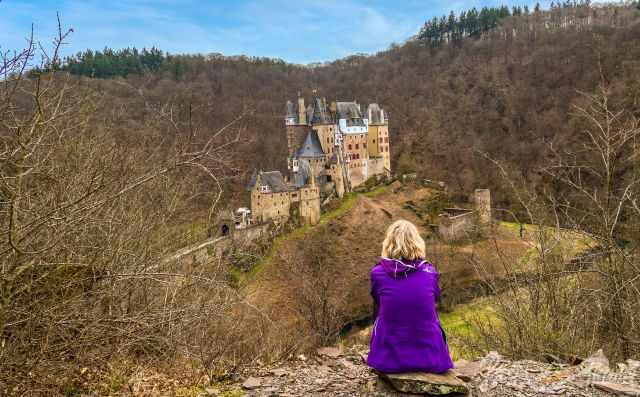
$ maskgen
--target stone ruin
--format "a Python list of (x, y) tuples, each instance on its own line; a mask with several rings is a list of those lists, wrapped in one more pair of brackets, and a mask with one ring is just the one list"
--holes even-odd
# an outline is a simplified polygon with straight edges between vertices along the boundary
[(445, 208), (443, 212), (438, 217), (438, 221), (436, 229), (439, 236), (443, 239), (449, 241), (458, 240), (475, 232), (491, 223), (491, 198), (489, 189), (476, 189), (474, 192), (474, 209), (460, 208)]

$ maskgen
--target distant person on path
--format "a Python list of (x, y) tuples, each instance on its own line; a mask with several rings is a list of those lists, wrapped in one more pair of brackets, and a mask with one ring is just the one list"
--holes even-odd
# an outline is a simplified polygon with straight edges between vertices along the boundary
[(374, 300), (375, 314), (375, 322), (373, 327), (367, 364), (380, 372), (387, 373), (419, 372), (442, 373), (453, 368), (444, 332), (441, 327), (436, 308), (436, 303), (440, 293), (438, 284), (439, 274), (433, 265), (425, 260), (425, 244), (415, 225), (405, 220), (400, 220), (393, 223), (388, 229), (382, 247), (382, 260), (371, 270), (371, 293)]

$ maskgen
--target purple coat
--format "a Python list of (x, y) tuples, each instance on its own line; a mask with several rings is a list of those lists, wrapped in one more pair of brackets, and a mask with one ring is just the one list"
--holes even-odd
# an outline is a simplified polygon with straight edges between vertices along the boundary
[(432, 264), (421, 260), (403, 262), (392, 259), (383, 259), (371, 270), (371, 291), (374, 301), (378, 308), (376, 319), (373, 327), (367, 364), (377, 370), (386, 373), (419, 372), (442, 373), (453, 367), (444, 333), (441, 327), (436, 309), (436, 302), (440, 293), (438, 283), (439, 275)]

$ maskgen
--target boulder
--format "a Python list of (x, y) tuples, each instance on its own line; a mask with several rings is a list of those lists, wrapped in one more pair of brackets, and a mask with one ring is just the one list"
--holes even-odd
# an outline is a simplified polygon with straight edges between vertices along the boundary
[(283, 377), (289, 375), (289, 371), (285, 370), (287, 369), (279, 368), (275, 368), (270, 371), (270, 373), (276, 377)]
[(219, 396), (222, 392), (220, 389), (213, 387), (206, 387), (205, 390), (206, 395), (213, 397), (215, 397)]
[(593, 386), (601, 390), (621, 396), (640, 397), (640, 388), (636, 386), (619, 384), (615, 383), (607, 382), (593, 382)]
[(603, 351), (603, 349), (600, 349), (594, 353), (584, 361), (584, 363), (591, 364), (596, 364), (604, 366), (609, 367), (609, 361), (605, 355)]
[(593, 373), (605, 375), (610, 372), (609, 361), (604, 354), (602, 349), (600, 349), (582, 362), (581, 365), (584, 372), (589, 373)]
[(321, 356), (325, 356), (331, 358), (336, 358), (340, 357), (344, 354), (343, 353), (341, 349), (337, 347), (324, 347), (317, 349), (317, 354)]
[(478, 376), (485, 370), (486, 366), (484, 362), (480, 360), (469, 362), (465, 360), (459, 360), (454, 363), (455, 368), (454, 372), (457, 377), (465, 382), (469, 382)]
[(389, 374), (380, 373), (379, 375), (390, 383), (396, 390), (406, 393), (434, 395), (434, 396), (443, 395), (447, 395), (455, 393), (464, 394), (468, 393), (469, 389), (464, 382), (457, 378), (453, 371), (449, 371), (443, 374), (415, 373)]
[(253, 377), (249, 377), (243, 382), (242, 387), (249, 390), (255, 389), (261, 386), (261, 380), (257, 378)]

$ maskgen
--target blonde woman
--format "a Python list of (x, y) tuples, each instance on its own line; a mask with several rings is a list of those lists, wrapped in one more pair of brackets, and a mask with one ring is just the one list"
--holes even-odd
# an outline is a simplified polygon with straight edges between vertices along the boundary
[(382, 260), (371, 270), (371, 290), (376, 310), (375, 322), (373, 327), (367, 364), (379, 371), (386, 373), (417, 372), (443, 373), (453, 367), (444, 333), (441, 327), (436, 309), (436, 303), (440, 292), (438, 284), (439, 275), (434, 266), (425, 260), (425, 244), (414, 224), (404, 220), (397, 220), (388, 229), (382, 247)]

